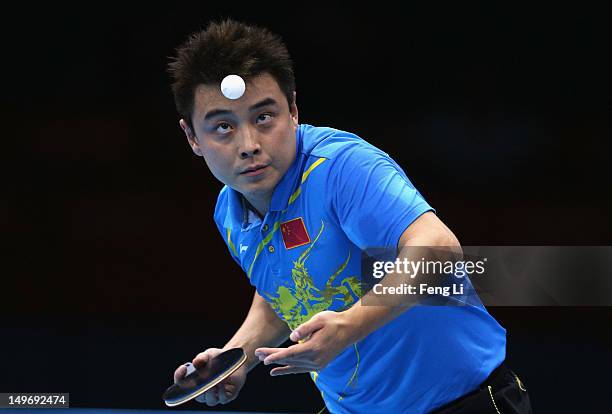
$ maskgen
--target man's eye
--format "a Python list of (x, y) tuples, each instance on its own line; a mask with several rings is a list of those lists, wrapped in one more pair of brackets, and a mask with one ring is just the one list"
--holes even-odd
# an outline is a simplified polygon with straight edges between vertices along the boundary
[(223, 122), (224, 123), (219, 123), (216, 128), (216, 132), (223, 134), (228, 133), (231, 129), (231, 125), (227, 123)]
[(269, 122), (272, 118), (272, 115), (268, 113), (263, 113), (265, 114), (260, 114), (257, 118), (257, 123), (265, 123)]

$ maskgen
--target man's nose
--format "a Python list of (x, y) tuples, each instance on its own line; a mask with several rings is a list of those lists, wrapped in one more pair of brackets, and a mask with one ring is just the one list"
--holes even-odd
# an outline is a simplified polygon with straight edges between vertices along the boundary
[(261, 149), (257, 133), (248, 127), (244, 127), (240, 134), (242, 139), (239, 139), (239, 150), (241, 159), (245, 159), (251, 157), (260, 153)]

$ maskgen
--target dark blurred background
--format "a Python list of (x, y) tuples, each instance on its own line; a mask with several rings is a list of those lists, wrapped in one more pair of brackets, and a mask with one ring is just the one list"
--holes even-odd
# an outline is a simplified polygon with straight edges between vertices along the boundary
[[(208, 20), (229, 16), (270, 28), (284, 38), (295, 62), (300, 122), (351, 130), (392, 155), (464, 245), (609, 245), (612, 241), (610, 152), (612, 95), (609, 22), (602, 9), (550, 8), (515, 10), (508, 4), (488, 9), (388, 8), (261, 3), (223, 8), (203, 2), (141, 7), (103, 3), (74, 6), (19, 6), (2, 16), (2, 142), (0, 226), (3, 242), (1, 322), (0, 392), (70, 392), (73, 407), (162, 408), (161, 393), (170, 384), (173, 368), (210, 346), (221, 346), (238, 327), (249, 307), (252, 290), (213, 226), (212, 212), (220, 184), (211, 176), (202, 160), (192, 155), (179, 128), (166, 71), (167, 59), (190, 32), (204, 27)], [(609, 382), (612, 309), (604, 308), (490, 308), (490, 312), (508, 329), (508, 359), (530, 390), (535, 412), (599, 412), (610, 404)], [(270, 378), (265, 367), (254, 369), (240, 398), (226, 408), (314, 412), (323, 406), (319, 394), (306, 376)], [(192, 403), (185, 408), (206, 408)]]

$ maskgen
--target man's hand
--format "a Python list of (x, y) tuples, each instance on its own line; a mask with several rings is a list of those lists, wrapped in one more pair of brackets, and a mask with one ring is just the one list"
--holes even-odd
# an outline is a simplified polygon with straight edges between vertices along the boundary
[[(197, 402), (205, 403), (209, 406), (214, 406), (218, 404), (226, 404), (234, 400), (238, 395), (246, 380), (248, 369), (244, 364), (228, 377), (211, 389), (196, 398)], [(204, 366), (214, 357), (224, 351), (223, 349), (213, 348), (209, 348), (195, 357), (192, 362), (195, 368), (200, 368)], [(176, 370), (174, 374), (174, 379), (175, 383), (186, 375), (187, 369), (185, 365), (181, 365)]]
[(290, 340), (300, 343), (284, 348), (259, 348), (255, 350), (255, 354), (265, 365), (274, 364), (279, 364), (284, 366), (272, 369), (270, 375), (275, 376), (280, 375), (302, 373), (321, 370), (342, 351), (354, 342), (351, 327), (344, 313), (329, 311), (324, 311), (315, 315), (307, 322), (296, 328), (290, 335)]

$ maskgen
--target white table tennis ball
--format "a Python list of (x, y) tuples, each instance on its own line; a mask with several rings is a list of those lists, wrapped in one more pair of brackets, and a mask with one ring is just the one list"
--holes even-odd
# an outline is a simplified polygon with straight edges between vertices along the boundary
[(221, 90), (223, 94), (226, 98), (234, 100), (240, 98), (244, 94), (246, 87), (244, 80), (238, 75), (228, 75), (222, 80), (221, 85)]

